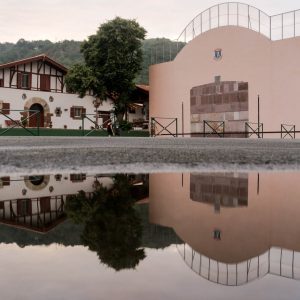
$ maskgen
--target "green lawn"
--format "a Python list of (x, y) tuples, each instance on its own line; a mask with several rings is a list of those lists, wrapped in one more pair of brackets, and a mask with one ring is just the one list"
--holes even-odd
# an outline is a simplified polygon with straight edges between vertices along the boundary
[[(39, 133), (40, 136), (72, 136), (74, 137), (78, 136), (83, 136), (82, 130), (70, 129), (58, 129), (40, 128)], [(38, 135), (38, 132), (36, 128), (31, 128), (29, 129), (33, 134), (21, 128), (13, 128), (5, 132), (6, 129), (1, 128), (3, 129), (0, 129), (0, 137), (3, 136), (29, 136)], [(149, 137), (149, 132), (147, 131), (123, 131), (120, 136), (129, 137)], [(107, 132), (102, 130), (94, 131), (90, 132), (89, 130), (85, 130), (84, 135), (87, 135), (91, 137), (107, 136)]]

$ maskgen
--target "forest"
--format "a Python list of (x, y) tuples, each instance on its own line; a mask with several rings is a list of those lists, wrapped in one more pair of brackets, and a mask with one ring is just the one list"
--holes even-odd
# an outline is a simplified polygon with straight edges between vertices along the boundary
[[(53, 42), (46, 40), (29, 41), (21, 39), (16, 43), (0, 43), (0, 64), (9, 62), (37, 55), (42, 54), (46, 54), (51, 58), (69, 68), (75, 64), (83, 62), (83, 57), (80, 51), (82, 41), (66, 40), (57, 42)], [(157, 38), (153, 39), (147, 39), (143, 41), (143, 59), (142, 68), (136, 78), (136, 84), (148, 84), (149, 80), (148, 69), (150, 65), (169, 61), (173, 60), (177, 54), (183, 47), (185, 43), (178, 43), (165, 38)]]

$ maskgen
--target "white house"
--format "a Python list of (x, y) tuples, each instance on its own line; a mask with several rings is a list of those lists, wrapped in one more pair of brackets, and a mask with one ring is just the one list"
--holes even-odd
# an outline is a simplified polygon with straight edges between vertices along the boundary
[[(75, 94), (68, 93), (65, 83), (65, 77), (67, 73), (67, 69), (44, 54), (0, 65), (0, 111), (6, 115), (0, 114), (0, 127), (4, 128), (17, 125), (15, 123), (23, 121), (27, 127), (37, 127), (38, 123), (40, 127), (50, 128), (73, 129), (79, 129), (82, 125), (82, 114), (86, 114), (89, 118), (101, 125), (110, 118), (113, 105), (111, 100), (107, 100), (100, 103), (93, 97), (88, 95), (81, 99)], [(92, 121), (85, 120), (85, 128), (96, 127)], [(39, 111), (40, 117), (37, 116)]]

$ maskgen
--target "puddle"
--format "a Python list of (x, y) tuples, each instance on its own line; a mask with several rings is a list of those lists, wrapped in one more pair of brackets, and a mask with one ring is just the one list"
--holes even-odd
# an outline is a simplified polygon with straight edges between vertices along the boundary
[(222, 172), (207, 173), (129, 174), (69, 174), (14, 176), (0, 177), (0, 248), (2, 277), (0, 284), (3, 288), (2, 298), (7, 299), (134, 299), (142, 297), (146, 299), (200, 299), (205, 292), (205, 299), (258, 299), (262, 297), (266, 299), (296, 299), (300, 292), (300, 184), (300, 172), (252, 172), (246, 173)]

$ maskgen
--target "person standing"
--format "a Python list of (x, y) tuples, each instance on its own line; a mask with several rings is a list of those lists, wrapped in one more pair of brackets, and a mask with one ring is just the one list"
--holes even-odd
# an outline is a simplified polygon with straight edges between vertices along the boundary
[(107, 125), (107, 130), (108, 136), (114, 136), (113, 128), (112, 123), (110, 120)]

